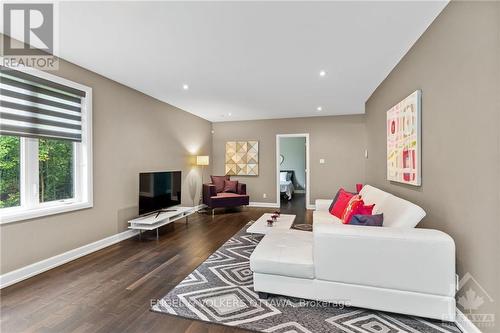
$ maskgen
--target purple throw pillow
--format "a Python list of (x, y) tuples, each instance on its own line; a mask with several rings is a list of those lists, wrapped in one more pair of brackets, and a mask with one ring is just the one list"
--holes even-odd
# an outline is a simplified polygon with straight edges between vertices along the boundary
[(369, 215), (360, 215), (358, 214), (353, 216), (349, 222), (349, 226), (350, 225), (374, 226), (381, 227), (383, 226), (383, 214)]
[(230, 179), (229, 176), (211, 176), (211, 180), (213, 185), (215, 185), (216, 191), (218, 193), (223, 192), (225, 185), (225, 181)]
[(238, 181), (225, 180), (224, 184), (224, 188), (223, 192), (230, 193), (236, 193), (237, 191), (238, 185)]

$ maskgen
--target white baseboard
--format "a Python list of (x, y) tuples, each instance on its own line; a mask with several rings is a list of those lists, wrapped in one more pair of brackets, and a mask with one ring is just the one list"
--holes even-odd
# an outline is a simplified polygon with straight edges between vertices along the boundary
[(255, 207), (272, 208), (279, 208), (280, 206), (279, 204), (275, 203), (257, 202), (250, 202), (249, 205), (249, 207)]
[(463, 333), (482, 333), (478, 327), (474, 325), (474, 323), (464, 314), (458, 309), (456, 309), (456, 318), (455, 322), (456, 324)]
[[(0, 289), (11, 285), (66, 263), (119, 242), (132, 237), (138, 234), (138, 230), (128, 230), (97, 241), (49, 258), (29, 265), (7, 273), (0, 275)], [(194, 206), (195, 211), (205, 208), (205, 203), (200, 205)]]
[(134, 230), (126, 230), (126, 231), (113, 235), (97, 241), (49, 258), (29, 265), (7, 273), (0, 275), (0, 289), (19, 282), (46, 271), (74, 260), (91, 253), (132, 237), (138, 234), (138, 231)]

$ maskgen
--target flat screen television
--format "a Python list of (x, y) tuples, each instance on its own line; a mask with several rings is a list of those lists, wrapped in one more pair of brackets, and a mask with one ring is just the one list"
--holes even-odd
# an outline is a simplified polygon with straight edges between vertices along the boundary
[(139, 178), (139, 215), (143, 215), (172, 207), (181, 203), (181, 171), (170, 171), (168, 172), (158, 172), (140, 173)]

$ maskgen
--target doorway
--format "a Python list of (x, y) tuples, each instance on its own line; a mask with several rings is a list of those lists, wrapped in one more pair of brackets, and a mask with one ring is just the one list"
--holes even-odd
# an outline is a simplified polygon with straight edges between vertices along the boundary
[(297, 215), (302, 215), (307, 209), (309, 202), (310, 181), (309, 178), (309, 133), (303, 134), (280, 134), (276, 135), (276, 158), (277, 196), (278, 200), (277, 204), (281, 211)]

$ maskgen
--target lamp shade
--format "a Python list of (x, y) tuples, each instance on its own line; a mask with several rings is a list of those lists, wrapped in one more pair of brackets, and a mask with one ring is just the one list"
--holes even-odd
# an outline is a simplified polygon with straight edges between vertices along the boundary
[(209, 156), (199, 155), (200, 156), (196, 156), (196, 164), (199, 166), (205, 166), (209, 165)]

